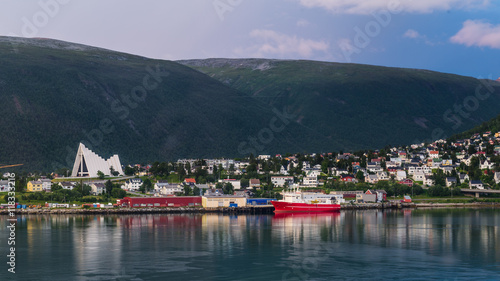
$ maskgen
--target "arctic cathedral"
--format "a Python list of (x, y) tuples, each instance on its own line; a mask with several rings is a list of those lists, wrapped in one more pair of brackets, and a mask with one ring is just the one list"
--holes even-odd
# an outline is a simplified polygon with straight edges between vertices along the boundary
[(114, 155), (106, 160), (101, 157), (83, 145), (85, 144), (80, 143), (71, 176), (74, 177), (98, 177), (98, 171), (100, 171), (106, 175), (111, 175), (111, 167), (115, 171), (119, 173), (119, 175), (123, 175), (122, 167), (118, 155)]

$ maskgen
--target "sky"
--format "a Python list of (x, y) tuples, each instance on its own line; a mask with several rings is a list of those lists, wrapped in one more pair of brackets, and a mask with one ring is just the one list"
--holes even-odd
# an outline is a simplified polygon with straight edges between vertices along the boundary
[(50, 38), (89, 45), (159, 59), (174, 60), (222, 57), (227, 58), (251, 58), (301, 59), (338, 62), (344, 62), (431, 70), (481, 78), (497, 79), (500, 75), (500, 0), (139, 0), (1, 0), (0, 5), (0, 35), (9, 36)]

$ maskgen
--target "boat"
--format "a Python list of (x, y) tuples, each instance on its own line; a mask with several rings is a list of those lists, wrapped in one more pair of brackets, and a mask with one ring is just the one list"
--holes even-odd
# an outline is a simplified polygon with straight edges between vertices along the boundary
[(318, 193), (296, 191), (294, 192), (288, 192), (282, 193), (283, 197), (283, 200), (275, 201), (271, 202), (275, 209), (274, 213), (290, 213), (299, 212), (303, 213), (324, 212), (336, 212), (340, 210), (340, 204), (337, 204), (342, 201), (341, 196)]
[(280, 201), (271, 201), (275, 209), (274, 213), (285, 213), (300, 212), (304, 213), (321, 212), (336, 212), (340, 210), (340, 204), (315, 203), (295, 203)]

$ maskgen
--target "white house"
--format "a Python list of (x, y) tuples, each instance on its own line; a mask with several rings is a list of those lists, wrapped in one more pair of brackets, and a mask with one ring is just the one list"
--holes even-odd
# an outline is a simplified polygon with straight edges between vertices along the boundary
[(134, 191), (139, 190), (143, 183), (142, 179), (138, 178), (134, 178), (126, 181), (124, 187), (126, 190), (130, 190)]
[[(170, 184), (166, 183), (168, 184), (162, 184), (160, 189), (158, 193), (156, 193), (162, 195), (166, 196), (171, 195), (175, 195), (176, 193), (180, 193), (184, 192), (183, 186), (182, 186), (179, 184)], [(156, 189), (155, 190), (156, 192)]]
[(368, 175), (366, 176), (365, 177), (365, 182), (373, 184), (376, 184), (379, 180), (377, 175)]
[(457, 185), (457, 181), (456, 177), (446, 177), (446, 186), (448, 187), (452, 187), (454, 185), (456, 186)]
[(288, 183), (288, 186), (292, 186), (290, 185), (293, 184), (294, 178), (293, 180), (293, 176), (272, 176), (271, 179), (271, 181), (275, 186), (282, 187), (286, 184), (284, 183)]
[(49, 179), (40, 179), (40, 180), (42, 183), (42, 189), (45, 191), (51, 191), (52, 183), (53, 182)]
[(482, 181), (478, 180), (471, 180), (469, 183), (470, 190), (471, 189), (484, 189), (484, 183), (483, 185)]
[(495, 183), (499, 184), (500, 182), (500, 172), (496, 172), (494, 175), (494, 177)]
[(416, 181), (422, 181), (422, 183), (425, 179), (425, 175), (423, 171), (418, 171), (420, 172), (415, 172), (413, 175), (413, 179)]
[(384, 180), (389, 180), (389, 178), (386, 172), (378, 172), (377, 175), (379, 181)]
[(431, 176), (426, 175), (424, 180), (423, 184), (427, 186), (432, 186), (436, 183), (435, 182), (432, 178)]
[(167, 180), (158, 180), (154, 185), (154, 189), (155, 193), (160, 193), (160, 191), (164, 188), (162, 187), (167, 187), (169, 184)]
[(219, 179), (219, 181), (218, 182), (226, 184), (224, 183), (231, 183), (234, 189), (237, 190), (241, 189), (241, 184), (240, 180), (232, 179)]
[(74, 182), (61, 182), (60, 184), (62, 188), (63, 189), (68, 190), (72, 190), (74, 188), (75, 184)]
[(0, 180), (0, 191), (9, 191), (9, 181), (7, 180)]
[(307, 176), (303, 178), (303, 185), (306, 186), (314, 187), (318, 186), (318, 181), (316, 176)]
[(92, 194), (95, 195), (99, 195), (103, 193), (104, 193), (105, 189), (105, 184), (103, 183), (94, 183), (90, 184)]
[(494, 168), (495, 164), (496, 163), (493, 163), (487, 160), (486, 160), (482, 162), (481, 161), (480, 168), (480, 169), (484, 170), (485, 169), (490, 169), (490, 170)]
[(403, 180), (407, 178), (406, 171), (397, 171), (396, 175), (396, 179), (399, 181)]

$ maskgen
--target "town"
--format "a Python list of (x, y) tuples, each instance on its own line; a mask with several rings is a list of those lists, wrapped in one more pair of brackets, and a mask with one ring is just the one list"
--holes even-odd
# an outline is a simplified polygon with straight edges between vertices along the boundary
[[(160, 162), (122, 166), (117, 154), (106, 161), (80, 143), (73, 170), (64, 169), (48, 174), (30, 173), (16, 178), (15, 190), (19, 208), (34, 207), (175, 207), (186, 206), (211, 208), (269, 204), (271, 200), (281, 199), (289, 192), (304, 192), (312, 201), (328, 195), (341, 203), (364, 203), (385, 202), (399, 197), (410, 203), (412, 197), (439, 198), (480, 197), (494, 200), (500, 196), (500, 132), (485, 132), (468, 138), (453, 141), (445, 140), (399, 147), (392, 147), (371, 151), (276, 155), (252, 155), (243, 159), (180, 159), (175, 162)], [(0, 181), (0, 192), (8, 192), (10, 187), (7, 178)], [(7, 194), (1, 198), (7, 200)]]

